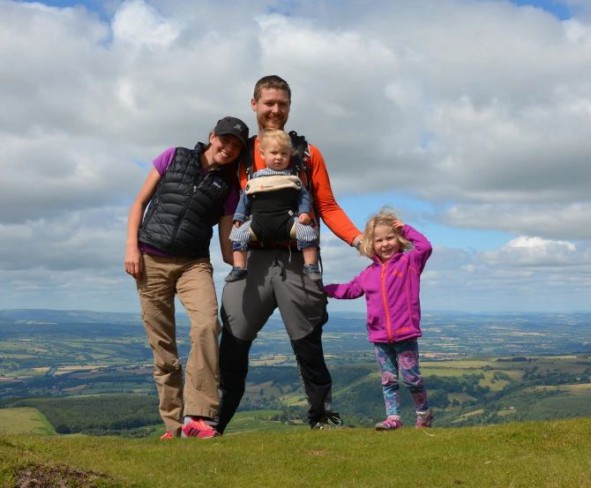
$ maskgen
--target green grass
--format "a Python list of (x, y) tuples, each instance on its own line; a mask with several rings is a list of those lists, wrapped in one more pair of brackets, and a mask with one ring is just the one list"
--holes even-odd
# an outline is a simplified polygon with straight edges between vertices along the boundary
[(270, 420), (272, 418), (283, 413), (279, 410), (256, 410), (258, 411), (239, 412), (236, 414), (228, 428), (228, 433), (249, 432), (255, 430), (276, 430), (293, 429), (293, 426), (277, 421)]
[(40, 436), (0, 435), (0, 486), (15, 486), (15, 481), (22, 470), (63, 472), (63, 478), (77, 477), (77, 484), (52, 486), (151, 487), (299, 487), (303, 486), (348, 487), (405, 486), (416, 488), (429, 487), (591, 487), (591, 418), (580, 418), (564, 421), (513, 423), (496, 426), (418, 430), (407, 428), (394, 432), (376, 432), (371, 429), (354, 428), (335, 431), (311, 431), (304, 427), (294, 427), (280, 431), (256, 431), (231, 434), (211, 440), (181, 439), (169, 441), (71, 436)]
[(54, 429), (45, 416), (35, 408), (9, 408), (5, 409), (0, 409), (0, 435), (7, 434), (32, 434), (51, 435), (56, 433)]

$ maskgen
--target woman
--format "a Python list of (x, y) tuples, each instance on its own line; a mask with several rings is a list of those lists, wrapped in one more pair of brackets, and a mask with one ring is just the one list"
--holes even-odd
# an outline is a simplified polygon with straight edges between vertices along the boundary
[[(128, 224), (125, 266), (126, 272), (135, 278), (140, 299), (142, 318), (154, 359), (154, 378), (158, 389), (160, 414), (166, 426), (162, 440), (181, 436), (209, 438), (219, 435), (207, 422), (216, 416), (219, 403), (218, 392), (218, 310), (209, 253), (209, 248), (214, 225), (219, 224), (219, 236), (224, 261), (232, 265), (231, 243), (228, 238), (238, 197), (238, 186), (232, 164), (237, 160), (248, 139), (248, 127), (241, 120), (227, 116), (218, 122), (210, 134), (208, 144), (198, 143), (194, 149), (179, 147), (168, 149), (154, 160), (154, 166), (130, 209)], [(176, 339), (174, 296), (179, 297), (190, 318), (190, 349), (185, 371), (184, 386)]]

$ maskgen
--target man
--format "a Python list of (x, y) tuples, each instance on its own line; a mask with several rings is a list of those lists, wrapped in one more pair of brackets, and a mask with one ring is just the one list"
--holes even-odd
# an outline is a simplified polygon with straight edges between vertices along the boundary
[[(227, 283), (223, 291), (221, 312), (223, 327), (220, 348), (220, 383), (221, 397), (217, 430), (222, 433), (236, 411), (244, 394), (249, 352), (252, 343), (275, 309), (279, 309), (294, 351), (309, 404), (308, 419), (311, 428), (318, 429), (341, 426), (342, 422), (338, 414), (331, 411), (331, 398), (332, 380), (325, 362), (321, 339), (323, 324), (327, 322), (326, 299), (320, 282), (312, 280), (304, 274), (302, 253), (286, 242), (266, 242), (251, 246), (248, 257), (248, 275), (245, 279)], [(352, 246), (358, 245), (362, 235), (335, 201), (322, 153), (314, 146), (308, 144), (309, 154), (305, 163), (308, 168), (303, 177), (308, 182), (315, 212), (316, 226), (320, 217), (333, 233)], [(287, 82), (276, 75), (262, 77), (255, 86), (251, 107), (256, 114), (259, 134), (266, 129), (283, 129), (288, 119), (291, 102), (291, 91)], [(258, 136), (249, 140), (246, 159), (252, 162), (251, 173), (266, 167), (261, 157)], [(244, 189), (247, 178), (246, 164), (244, 160), (240, 168), (241, 184)]]

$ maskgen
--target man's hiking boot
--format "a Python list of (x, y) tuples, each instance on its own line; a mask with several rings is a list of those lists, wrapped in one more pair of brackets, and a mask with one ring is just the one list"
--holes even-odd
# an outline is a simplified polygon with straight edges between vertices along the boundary
[(315, 422), (310, 424), (311, 430), (336, 429), (344, 427), (344, 422), (341, 418), (339, 414), (335, 412), (326, 412), (319, 420)]
[(389, 415), (386, 420), (376, 423), (375, 428), (378, 431), (383, 431), (396, 430), (401, 429), (403, 425), (401, 420), (398, 415)]
[(305, 264), (303, 267), (303, 273), (309, 277), (312, 281), (320, 281), (322, 278), (319, 266), (316, 264)]
[(428, 410), (424, 412), (417, 412), (416, 428), (420, 429), (423, 428), (428, 428), (432, 427), (433, 417), (432, 410)]
[(232, 267), (232, 268), (229, 274), (225, 277), (225, 281), (228, 282), (232, 282), (241, 280), (247, 277), (248, 270), (240, 267)]

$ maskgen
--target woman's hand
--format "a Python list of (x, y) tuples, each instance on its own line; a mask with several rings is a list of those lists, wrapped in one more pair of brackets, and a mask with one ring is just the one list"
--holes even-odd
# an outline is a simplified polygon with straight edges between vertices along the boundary
[(140, 278), (142, 271), (142, 267), (141, 252), (137, 246), (130, 245), (126, 248), (125, 263), (125, 269), (126, 273), (132, 276), (136, 280)]

